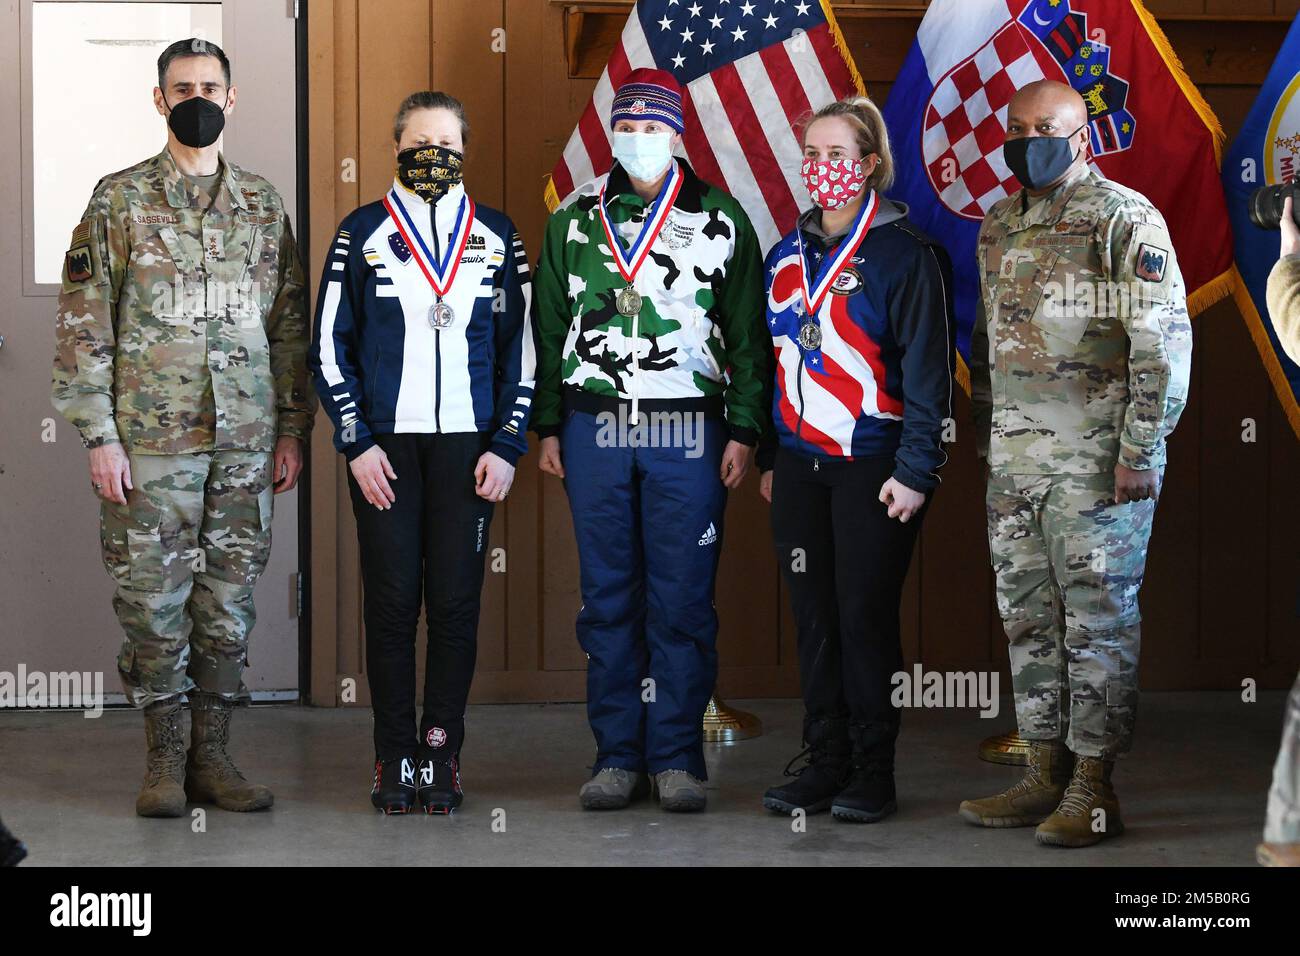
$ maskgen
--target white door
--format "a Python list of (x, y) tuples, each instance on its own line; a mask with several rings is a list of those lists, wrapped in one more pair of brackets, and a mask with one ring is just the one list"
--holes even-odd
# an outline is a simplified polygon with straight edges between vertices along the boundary
[[(275, 0), (228, 0), (192, 3), (163, 0), (20, 0), (0, 10), (0, 90), (0, 174), (7, 186), (0, 195), (0, 221), (12, 226), (0, 231), (0, 596), (0, 675), (101, 672), (108, 703), (122, 700), (114, 662), (122, 638), (111, 605), (112, 585), (99, 556), (97, 502), (89, 486), (87, 455), (76, 432), (50, 405), (50, 384), (59, 275), (64, 247), (99, 177), (156, 154), (165, 142), (165, 125), (152, 106), (157, 55), (171, 41), (197, 35), (219, 44), (229, 56), (239, 99), (221, 145), (227, 157), (274, 182), (296, 224), (295, 53), (294, 4)], [(298, 624), (293, 592), (299, 568), (297, 491), (277, 496), (272, 558), (255, 594), (259, 618), (252, 637), (247, 685), (260, 700), (298, 696)]]

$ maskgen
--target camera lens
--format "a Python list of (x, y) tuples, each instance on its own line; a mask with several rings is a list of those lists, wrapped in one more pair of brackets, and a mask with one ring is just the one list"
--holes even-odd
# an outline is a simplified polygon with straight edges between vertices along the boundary
[[(1261, 229), (1280, 230), (1284, 202), (1287, 195), (1296, 195), (1296, 184), (1288, 183), (1261, 187), (1254, 191), (1249, 198), (1249, 214), (1252, 222)], [(1300, 226), (1300, 198), (1298, 198), (1293, 211), (1293, 217)]]

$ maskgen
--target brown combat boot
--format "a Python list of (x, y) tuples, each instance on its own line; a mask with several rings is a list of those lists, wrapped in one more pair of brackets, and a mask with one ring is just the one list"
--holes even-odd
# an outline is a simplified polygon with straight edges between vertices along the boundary
[(1110, 780), (1114, 761), (1076, 755), (1074, 773), (1059, 807), (1036, 830), (1035, 838), (1040, 844), (1069, 847), (1081, 847), (1093, 845), (1110, 836), (1118, 836), (1124, 830), (1117, 799)]
[(1300, 867), (1300, 843), (1278, 843), (1262, 842), (1257, 847), (1257, 861), (1260, 865), (1270, 867)]
[(214, 803), (223, 810), (243, 812), (267, 808), (273, 804), (273, 793), (264, 786), (249, 783), (234, 765), (227, 751), (230, 723), (235, 706), (233, 702), (212, 694), (194, 693), (191, 697), (192, 727), (192, 741), (186, 769), (185, 790), (193, 802)]
[(146, 774), (136, 804), (136, 814), (146, 817), (178, 817), (184, 814), (186, 804), (185, 779), (185, 747), (181, 713), (181, 702), (179, 696), (149, 704), (144, 708), (147, 748), (148, 748)]
[(968, 822), (980, 826), (998, 828), (1036, 825), (1048, 817), (1057, 807), (1065, 793), (1070, 770), (1071, 753), (1060, 740), (1031, 740), (1026, 776), (1009, 789), (997, 795), (981, 799), (962, 801), (958, 814)]

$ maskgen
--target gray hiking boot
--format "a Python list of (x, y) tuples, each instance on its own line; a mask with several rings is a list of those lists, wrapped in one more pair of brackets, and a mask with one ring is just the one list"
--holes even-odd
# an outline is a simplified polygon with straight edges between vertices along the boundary
[(624, 769), (609, 767), (599, 771), (581, 787), (579, 794), (581, 805), (585, 810), (618, 809), (625, 808), (632, 801), (646, 796), (649, 792), (649, 781), (645, 774)]
[(661, 808), (671, 812), (690, 812), (704, 810), (707, 800), (705, 786), (703, 782), (686, 771), (678, 769), (671, 769), (655, 774), (655, 786)]

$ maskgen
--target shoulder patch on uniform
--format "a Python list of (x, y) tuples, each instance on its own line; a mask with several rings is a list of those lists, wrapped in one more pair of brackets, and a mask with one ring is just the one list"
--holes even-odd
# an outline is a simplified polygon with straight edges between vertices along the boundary
[(1136, 257), (1135, 274), (1138, 278), (1148, 282), (1157, 283), (1162, 283), (1165, 277), (1170, 253), (1167, 250), (1146, 242), (1139, 243)]
[(93, 277), (93, 260), (90, 253), (89, 245), (84, 242), (70, 248), (67, 252), (65, 258), (65, 266), (67, 281), (76, 283), (85, 282)]
[(70, 241), (70, 246), (76, 246), (82, 243), (88, 242), (90, 238), (90, 220), (86, 219), (79, 222), (73, 231)]

